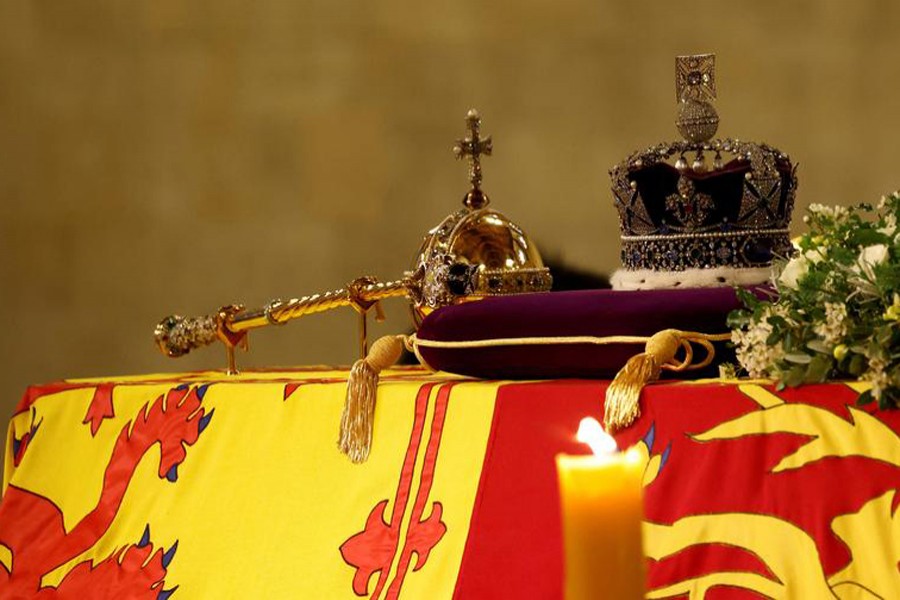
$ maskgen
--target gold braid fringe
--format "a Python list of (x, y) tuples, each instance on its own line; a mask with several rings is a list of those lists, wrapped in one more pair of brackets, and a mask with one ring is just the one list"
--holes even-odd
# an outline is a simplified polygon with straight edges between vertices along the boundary
[(341, 418), (338, 445), (341, 452), (348, 456), (351, 462), (358, 464), (365, 462), (371, 450), (374, 424), (374, 414), (379, 376), (381, 371), (394, 365), (399, 359), (402, 353), (406, 336), (399, 335), (381, 337), (373, 344), (366, 357), (357, 361), (352, 367), (349, 377), (346, 399)]
[[(404, 346), (414, 354), (425, 367), (429, 368), (419, 352), (420, 347), (459, 349), (524, 345), (592, 344), (599, 345), (633, 343), (646, 343), (645, 351), (631, 358), (617, 374), (606, 391), (604, 425), (607, 431), (612, 432), (629, 427), (640, 414), (639, 400), (641, 391), (646, 384), (657, 380), (663, 370), (684, 371), (699, 369), (709, 365), (716, 354), (712, 342), (730, 340), (730, 334), (707, 334), (669, 329), (650, 336), (611, 336), (605, 337), (583, 336), (506, 338), (462, 341), (419, 340), (416, 336), (395, 335), (382, 337), (373, 344), (367, 356), (354, 364), (349, 375), (346, 399), (341, 419), (338, 448), (356, 464), (367, 461), (372, 443), (375, 405), (380, 372), (394, 365), (401, 356)], [(694, 362), (693, 343), (703, 347), (707, 353), (701, 361)], [(679, 362), (675, 357), (679, 349), (684, 349), (684, 356)]]
[[(711, 342), (730, 340), (730, 334), (706, 334), (668, 329), (653, 335), (647, 340), (644, 352), (629, 359), (626, 364), (617, 374), (605, 392), (604, 427), (610, 433), (629, 427), (640, 415), (640, 393), (645, 385), (658, 379), (663, 369), (677, 372), (698, 369), (708, 366), (714, 358), (716, 352)], [(692, 342), (701, 345), (706, 351), (706, 356), (698, 362), (694, 362)], [(685, 355), (681, 361), (676, 361), (675, 356), (679, 349), (684, 349)]]

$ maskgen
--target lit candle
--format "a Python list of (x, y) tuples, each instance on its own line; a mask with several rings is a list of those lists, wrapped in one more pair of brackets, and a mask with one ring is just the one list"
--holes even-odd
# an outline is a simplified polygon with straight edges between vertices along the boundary
[(565, 600), (638, 600), (644, 598), (644, 559), (641, 540), (642, 508), (642, 460), (637, 450), (618, 453), (614, 439), (606, 433), (595, 419), (585, 417), (580, 424), (577, 439), (590, 445), (594, 454), (582, 456), (556, 455), (560, 491), (565, 555)]

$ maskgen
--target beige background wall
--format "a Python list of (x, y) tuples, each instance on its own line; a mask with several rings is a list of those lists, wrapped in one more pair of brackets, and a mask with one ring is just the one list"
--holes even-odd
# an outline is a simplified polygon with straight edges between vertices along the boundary
[[(900, 4), (890, 1), (639, 2), (604, 0), (488, 2), (221, 0), (0, 0), (0, 414), (9, 414), (27, 384), (67, 377), (220, 367), (223, 361), (217, 348), (174, 362), (156, 353), (149, 335), (156, 321), (169, 312), (202, 313), (235, 299), (255, 305), (275, 296), (291, 296), (338, 286), (361, 274), (394, 277), (406, 268), (424, 232), (457, 205), (466, 188), (464, 167), (449, 152), (469, 106), (479, 107), (497, 152), (485, 164), (485, 185), (496, 205), (522, 223), (547, 253), (581, 267), (610, 272), (617, 264), (616, 220), (607, 186), (607, 168), (636, 148), (674, 137), (673, 56), (711, 50), (719, 55), (720, 134), (771, 141), (801, 163), (799, 204), (867, 201), (900, 186), (898, 84), (900, 80)], [(346, 363), (354, 358), (354, 320), (348, 310), (253, 335), (254, 349), (243, 365)], [(404, 310), (395, 302), (386, 331), (406, 327)]]

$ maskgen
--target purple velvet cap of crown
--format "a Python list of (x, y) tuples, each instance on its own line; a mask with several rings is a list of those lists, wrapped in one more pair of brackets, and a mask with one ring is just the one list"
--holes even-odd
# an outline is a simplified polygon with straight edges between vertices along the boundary
[[(651, 336), (661, 330), (671, 328), (712, 334), (727, 332), (726, 318), (729, 312), (742, 306), (731, 287), (634, 291), (595, 290), (533, 293), (491, 298), (438, 309), (425, 318), (416, 335), (421, 340), (457, 341), (527, 337), (591, 336), (600, 337), (619, 335)], [(643, 351), (643, 344), (561, 344), (475, 348), (439, 348), (419, 347), (420, 354), (432, 368), (453, 373), (491, 379), (612, 378), (631, 356)]]

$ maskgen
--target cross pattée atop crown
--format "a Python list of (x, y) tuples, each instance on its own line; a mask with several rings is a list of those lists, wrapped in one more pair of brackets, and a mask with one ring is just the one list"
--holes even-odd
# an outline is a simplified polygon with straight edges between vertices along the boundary
[[(676, 125), (685, 140), (658, 144), (632, 154), (610, 170), (614, 202), (619, 214), (622, 245), (622, 268), (613, 279), (614, 286), (630, 289), (667, 286), (654, 284), (643, 286), (643, 280), (657, 272), (697, 271), (689, 279), (701, 285), (728, 283), (757, 283), (766, 280), (772, 259), (777, 256), (788, 256), (792, 251), (788, 230), (797, 186), (796, 170), (786, 154), (766, 144), (730, 139), (714, 139), (719, 119), (712, 102), (716, 97), (715, 55), (705, 54), (676, 57), (676, 93), (679, 108)], [(733, 278), (721, 276), (722, 270), (744, 272)]]

